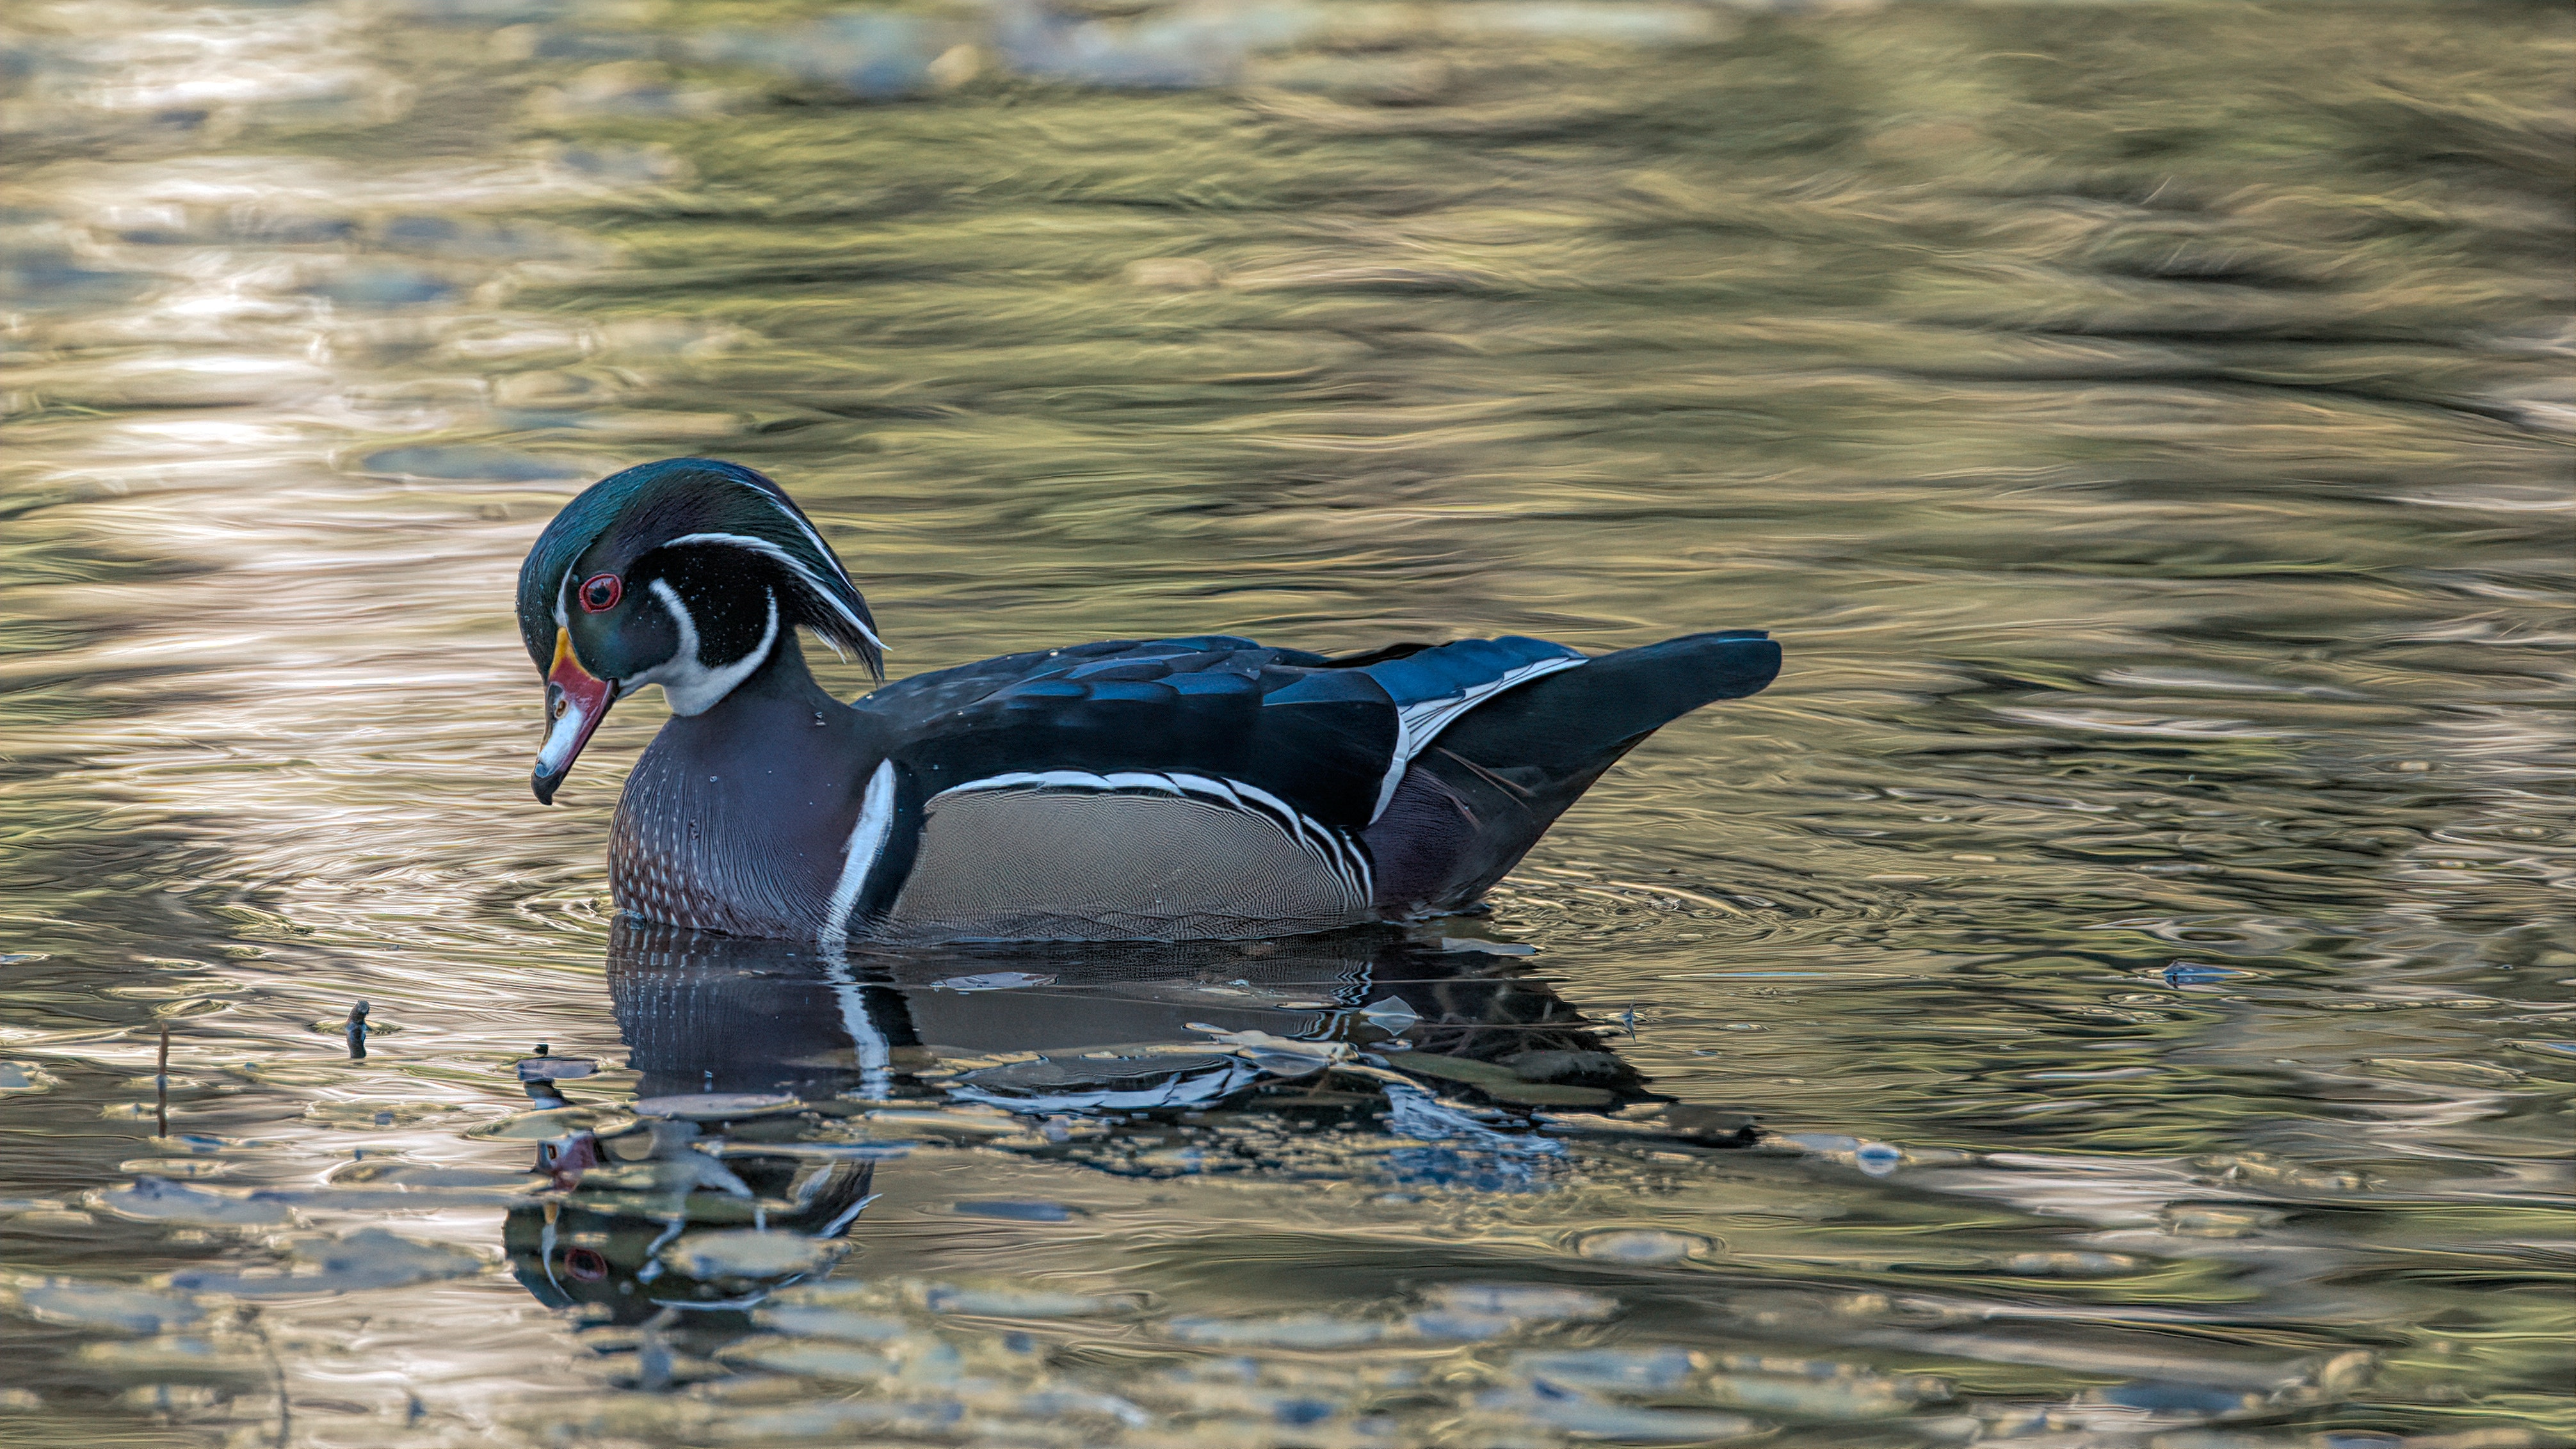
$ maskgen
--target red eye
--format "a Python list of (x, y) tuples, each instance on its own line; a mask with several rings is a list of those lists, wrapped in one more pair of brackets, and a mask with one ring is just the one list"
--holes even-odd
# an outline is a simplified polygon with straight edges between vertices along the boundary
[(585, 611), (594, 613), (603, 612), (614, 607), (622, 596), (622, 582), (616, 575), (604, 573), (590, 577), (579, 587), (579, 599)]

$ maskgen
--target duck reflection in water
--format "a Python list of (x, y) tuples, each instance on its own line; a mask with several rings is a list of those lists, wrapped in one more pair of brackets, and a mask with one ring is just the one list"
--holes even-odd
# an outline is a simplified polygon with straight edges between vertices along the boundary
[(1423, 940), (1386, 927), (1273, 942), (972, 946), (826, 959), (791, 943), (711, 935), (625, 919), (613, 928), (607, 978), (638, 1095), (632, 1120), (587, 1124), (558, 1086), (588, 1065), (544, 1056), (521, 1064), (532, 1097), (568, 1130), (538, 1142), (538, 1164), (558, 1190), (509, 1216), (505, 1240), (517, 1278), (544, 1302), (631, 1323), (668, 1322), (667, 1310), (746, 1310), (775, 1288), (827, 1270), (870, 1197), (875, 1172), (910, 1143), (970, 1140), (1135, 1175), (1184, 1170), (1120, 1148), (1122, 1136), (1163, 1137), (1179, 1119), (1210, 1128), (1206, 1152), (1227, 1153), (1226, 1127), (1390, 1132), (1407, 1137), (1536, 1146), (1567, 1136), (1649, 1137), (1697, 1149), (1749, 1146), (1759, 1134), (1743, 1114), (1673, 1102), (1610, 1049), (1617, 1029), (1584, 1017), (1499, 943)]

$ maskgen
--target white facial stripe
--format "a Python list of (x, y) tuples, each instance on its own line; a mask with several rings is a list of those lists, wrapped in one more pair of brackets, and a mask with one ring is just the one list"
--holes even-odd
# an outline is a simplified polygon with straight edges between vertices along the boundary
[(662, 672), (682, 665), (683, 660), (691, 668), (703, 667), (699, 659), (700, 639), (692, 614), (667, 580), (650, 581), (649, 591), (663, 606), (674, 622), (679, 642), (672, 659), (627, 681), (630, 686), (659, 681)]
[(881, 762), (872, 775), (863, 796), (860, 813), (848, 840), (843, 867), (827, 909), (826, 921), (818, 936), (818, 943), (826, 953), (837, 953), (846, 946), (848, 920), (890, 835), (895, 803), (895, 776), (891, 760)]
[(647, 588), (671, 615), (680, 641), (670, 660), (621, 682), (621, 688), (632, 689), (647, 684), (661, 684), (673, 713), (691, 717), (711, 708), (766, 661), (779, 635), (779, 612), (775, 593), (764, 590), (768, 618), (763, 636), (750, 652), (730, 665), (710, 669), (700, 657), (700, 636), (690, 612), (668, 580), (654, 579)]
[[(781, 499), (765, 494), (767, 501), (812, 544), (818, 557), (832, 562), (843, 583), (856, 592), (856, 586), (839, 567), (836, 555), (824, 542), (816, 531), (798, 511)], [(871, 642), (879, 642), (870, 634)]]
[[(883, 650), (882, 641), (856, 613), (818, 579), (811, 569), (775, 542), (751, 536), (726, 533), (698, 533), (667, 540), (662, 547), (696, 544), (715, 544), (743, 548), (777, 560), (803, 580), (872, 645)], [(823, 548), (810, 529), (804, 529), (805, 534), (814, 541), (818, 550)], [(821, 551), (821, 557), (830, 558), (828, 551)], [(840, 582), (849, 584), (845, 576)]]
[(568, 700), (565, 712), (553, 722), (538, 756), (538, 766), (546, 774), (558, 774), (567, 768), (573, 751), (587, 718), (587, 713), (580, 703)]

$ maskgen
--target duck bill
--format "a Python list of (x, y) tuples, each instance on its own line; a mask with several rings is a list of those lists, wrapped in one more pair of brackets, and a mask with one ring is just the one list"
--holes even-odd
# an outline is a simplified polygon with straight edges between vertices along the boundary
[(532, 786), (539, 803), (548, 804), (618, 694), (617, 682), (594, 677), (582, 667), (571, 645), (568, 631), (559, 628), (552, 666), (547, 681), (547, 708), (551, 724), (533, 772)]

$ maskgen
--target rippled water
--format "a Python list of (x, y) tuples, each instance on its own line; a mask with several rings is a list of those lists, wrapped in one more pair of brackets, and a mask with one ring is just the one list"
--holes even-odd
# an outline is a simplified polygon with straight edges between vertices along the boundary
[[(2569, 1441), (2575, 818), (2568, 801), (2571, 24), (2554, 6), (1818, 6), (1779, 14), (1659, 3), (1204, 3), (851, 11), (793, 3), (515, 0), (183, 6), (79, 0), (0, 13), (0, 1245), (0, 1443), (1554, 1445), (1565, 1441), (2499, 1449)], [(1772, 691), (1673, 725), (1591, 792), (1477, 919), (1267, 946), (811, 958), (611, 923), (603, 865), (608, 805), (659, 699), (622, 707), (551, 812), (526, 795), (540, 696), (507, 618), (513, 569), (541, 520), (587, 478), (677, 452), (739, 458), (789, 485), (867, 586), (900, 673), (1086, 638), (1227, 631), (1312, 648), (1522, 631), (1601, 650), (1713, 626), (1771, 628), (1790, 662)]]

